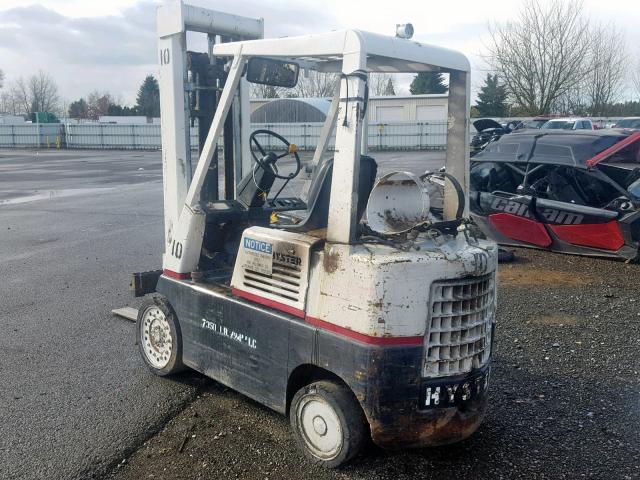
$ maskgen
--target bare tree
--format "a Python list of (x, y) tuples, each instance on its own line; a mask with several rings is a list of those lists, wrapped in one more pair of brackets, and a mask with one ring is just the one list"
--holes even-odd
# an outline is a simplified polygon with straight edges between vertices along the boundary
[(548, 113), (556, 102), (579, 83), (585, 74), (587, 67), (584, 60), (588, 56), (591, 46), (589, 35), (589, 22), (582, 14), (582, 2), (578, 0), (554, 0), (544, 6), (539, 0), (526, 0), (516, 21), (490, 26), (491, 41), (488, 48), (490, 61), (503, 80), (515, 106), (519, 109), (531, 115)]
[(285, 96), (288, 89), (269, 85), (250, 83), (250, 98), (280, 98)]
[(640, 99), (640, 58), (638, 58), (635, 64), (632, 68), (631, 74), (630, 76), (632, 85), (635, 91), (635, 93)]
[(324, 98), (333, 96), (339, 76), (334, 73), (324, 73), (313, 70), (307, 70), (300, 73), (298, 83), (289, 96), (307, 98), (312, 98), (317, 97)]
[(567, 115), (571, 115), (584, 116), (589, 115), (589, 110), (588, 97), (585, 89), (586, 83), (582, 81), (567, 91), (555, 101), (551, 109), (555, 113), (559, 113)]
[(1, 93), (0, 94), (0, 112), (9, 113), (13, 115), (17, 115), (19, 113), (19, 109), (18, 109), (14, 98), (10, 91), (6, 91)]
[[(391, 91), (395, 92), (394, 83), (395, 85), (395, 78), (392, 74), (386, 73), (369, 73), (369, 91), (371, 96), (383, 96), (392, 95)], [(388, 87), (391, 82), (391, 88)]]
[(110, 93), (106, 92), (92, 91), (87, 97), (86, 104), (87, 102), (87, 114), (88, 118), (96, 120), (101, 116), (107, 115), (109, 110), (109, 106), (114, 104), (114, 100)]
[[(11, 97), (9, 92), (0, 92), (0, 113), (12, 113)], [(0, 69), (0, 90), (3, 86), (5, 77), (3, 70)]]
[(628, 59), (624, 35), (620, 30), (613, 26), (606, 27), (599, 25), (591, 28), (590, 32), (591, 46), (588, 59), (588, 71), (584, 78), (584, 89), (586, 96), (586, 102), (590, 114), (596, 116), (605, 115), (605, 108), (618, 99), (626, 76)]
[(24, 114), (28, 114), (40, 111), (58, 111), (60, 99), (57, 86), (51, 76), (42, 70), (25, 80), (23, 77), (18, 78), (11, 87), (9, 92), (17, 113)]
[(24, 78), (20, 77), (11, 85), (9, 94), (10, 94), (16, 113), (23, 114), (31, 114), (31, 100), (27, 84)]
[(57, 86), (51, 75), (40, 70), (38, 73), (31, 76), (28, 81), (28, 87), (31, 103), (31, 112), (44, 111), (56, 111), (59, 106), (60, 99)]

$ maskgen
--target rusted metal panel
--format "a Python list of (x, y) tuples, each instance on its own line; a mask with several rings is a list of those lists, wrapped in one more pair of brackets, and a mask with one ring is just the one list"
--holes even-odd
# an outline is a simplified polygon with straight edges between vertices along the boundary
[(327, 244), (324, 249), (313, 253), (306, 312), (307, 316), (319, 319), (356, 332), (375, 337), (396, 337), (424, 335), (429, 314), (428, 307), (431, 284), (436, 281), (451, 280), (494, 274), (497, 263), (497, 247), (493, 244), (482, 242), (477, 245), (468, 244), (463, 234), (440, 245), (425, 239), (407, 251), (380, 244), (347, 245)]

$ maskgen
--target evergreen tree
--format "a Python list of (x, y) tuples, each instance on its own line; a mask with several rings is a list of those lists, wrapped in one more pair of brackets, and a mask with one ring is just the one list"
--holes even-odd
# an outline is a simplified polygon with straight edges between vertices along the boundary
[(73, 102), (69, 105), (68, 112), (69, 117), (76, 119), (84, 119), (88, 118), (88, 105), (84, 98), (82, 98)]
[(133, 116), (137, 115), (136, 107), (123, 106), (116, 104), (110, 104), (108, 108), (107, 115), (114, 116)]
[(139, 114), (149, 117), (160, 117), (160, 103), (159, 88), (157, 80), (152, 75), (148, 75), (143, 82), (138, 91), (137, 98), (136, 109)]
[(392, 79), (393, 78), (389, 78), (386, 86), (384, 92), (384, 96), (394, 96), (396, 95), (394, 85)]
[(440, 94), (448, 92), (448, 86), (445, 82), (443, 74), (435, 72), (420, 72), (413, 80), (410, 86), (410, 91), (412, 95), (425, 94)]
[(478, 99), (476, 107), (481, 117), (503, 117), (508, 115), (507, 92), (505, 86), (500, 84), (499, 79), (497, 74), (493, 75), (487, 74), (484, 85), (482, 86), (478, 95)]

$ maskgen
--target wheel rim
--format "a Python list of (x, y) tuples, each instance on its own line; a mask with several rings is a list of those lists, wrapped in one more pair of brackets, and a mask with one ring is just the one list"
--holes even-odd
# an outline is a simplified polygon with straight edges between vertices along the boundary
[(169, 324), (163, 311), (155, 305), (146, 309), (143, 315), (141, 323), (141, 339), (143, 346), (143, 351), (147, 360), (154, 368), (161, 369), (167, 365), (171, 357), (173, 345), (173, 341)]
[(317, 395), (309, 395), (301, 400), (297, 408), (296, 414), (298, 427), (303, 438), (308, 448), (315, 456), (324, 460), (330, 460), (336, 457), (340, 453), (343, 443), (342, 429), (339, 417), (333, 407), (322, 398)]

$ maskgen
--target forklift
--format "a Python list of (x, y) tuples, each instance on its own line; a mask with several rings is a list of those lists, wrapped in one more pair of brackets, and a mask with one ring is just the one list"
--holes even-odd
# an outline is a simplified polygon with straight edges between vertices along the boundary
[[(470, 65), (463, 54), (410, 40), (412, 28), (402, 25), (395, 37), (350, 30), (264, 40), (262, 21), (190, 6), (179, 1), (158, 7), (158, 16), (165, 241), (162, 270), (133, 274), (133, 286), (136, 296), (148, 295), (137, 317), (137, 341), (143, 361), (153, 373), (165, 377), (189, 367), (289, 417), (297, 443), (311, 462), (333, 469), (352, 459), (369, 441), (388, 449), (450, 444), (465, 439), (477, 429), (487, 409), (490, 365), (495, 325), (497, 246), (474, 236), (468, 224)], [(370, 72), (412, 73), (427, 72), (449, 73), (449, 92), (446, 173), (438, 173), (445, 185), (441, 207), (435, 208), (426, 187), (434, 173), (419, 175), (400, 171), (378, 177), (378, 164), (367, 153), (366, 121)], [(304, 166), (297, 146), (275, 131), (250, 129), (249, 83), (290, 88), (309, 70), (336, 75), (336, 90), (312, 160)], [(284, 196), (285, 186), (305, 169), (312, 172), (300, 196)], [(186, 49), (187, 32), (206, 34), (208, 52), (193, 52)], [(192, 150), (190, 130), (197, 125), (201, 143)]]

